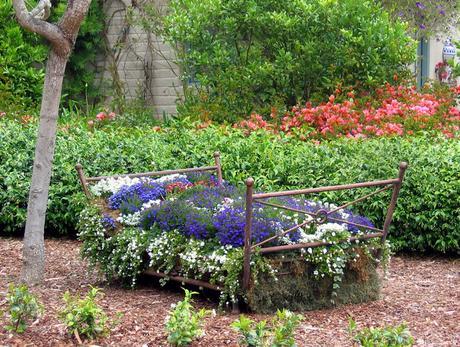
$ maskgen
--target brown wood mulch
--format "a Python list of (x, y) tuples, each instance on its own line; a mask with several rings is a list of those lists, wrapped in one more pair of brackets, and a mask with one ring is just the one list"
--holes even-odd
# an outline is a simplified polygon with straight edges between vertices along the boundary
[[(305, 319), (296, 333), (296, 339), (299, 346), (352, 346), (347, 332), (348, 320), (350, 316), (356, 320), (359, 327), (376, 326), (406, 322), (418, 346), (460, 346), (460, 259), (397, 256), (392, 259), (389, 277), (384, 286), (381, 300), (364, 304), (346, 306), (333, 309), (304, 312)], [(118, 285), (104, 283), (96, 274), (88, 272), (86, 263), (79, 258), (79, 242), (66, 240), (46, 240), (47, 262), (45, 285), (33, 289), (45, 306), (45, 314), (31, 325), (23, 335), (12, 334), (4, 330), (5, 317), (0, 318), (0, 346), (76, 346), (76, 340), (66, 335), (64, 326), (57, 318), (57, 313), (63, 304), (62, 295), (66, 290), (86, 292), (90, 285), (103, 288), (105, 296), (100, 303), (112, 318), (119, 312), (123, 314), (120, 324), (114, 328), (110, 336), (87, 344), (103, 346), (167, 346), (164, 324), (170, 305), (182, 299), (181, 290), (172, 288), (166, 289), (147, 283), (142, 284), (135, 290), (126, 289)], [(0, 238), (0, 310), (5, 310), (5, 295), (8, 283), (16, 279), (21, 266), (22, 244), (20, 240)], [(225, 313), (206, 319), (205, 335), (192, 346), (236, 346), (238, 337), (229, 325), (237, 318), (237, 314)], [(216, 302), (199, 296), (196, 304), (210, 309), (217, 308)], [(265, 315), (250, 314), (253, 319), (267, 319)]]

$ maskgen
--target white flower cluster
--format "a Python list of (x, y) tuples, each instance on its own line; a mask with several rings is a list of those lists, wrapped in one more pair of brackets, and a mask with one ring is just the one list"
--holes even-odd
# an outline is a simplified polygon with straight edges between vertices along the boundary
[(139, 225), (141, 216), (140, 210), (131, 214), (124, 215), (122, 214), (118, 217), (117, 217), (116, 221), (124, 225), (129, 226), (135, 226)]
[(187, 177), (186, 175), (178, 174), (172, 174), (170, 175), (166, 175), (154, 180), (154, 182), (160, 185), (165, 185), (173, 182), (177, 180), (183, 179), (187, 179)]
[(115, 220), (120, 223), (127, 226), (138, 226), (140, 223), (141, 215), (143, 211), (148, 209), (161, 203), (161, 200), (157, 199), (158, 200), (151, 200), (143, 204), (140, 210), (131, 214), (122, 214)]
[(130, 186), (142, 182), (153, 182), (160, 185), (165, 185), (179, 179), (184, 179), (188, 178), (184, 175), (178, 174), (174, 174), (170, 175), (166, 175), (156, 179), (152, 179), (147, 177), (136, 177), (132, 178), (128, 176), (112, 177), (107, 178), (101, 180), (94, 185), (90, 186), (91, 192), (96, 196), (101, 196), (105, 194), (114, 194), (119, 191), (122, 186)]
[(233, 248), (230, 245), (218, 247), (211, 252), (205, 250), (205, 242), (191, 239), (188, 244), (185, 251), (179, 255), (181, 262), (182, 270), (184, 275), (191, 274), (199, 274), (200, 276), (209, 274), (213, 274), (213, 276), (220, 274), (219, 281), (223, 282), (224, 279), (222, 271), (222, 266), (226, 263), (228, 252)]
[(169, 255), (173, 252), (174, 244), (175, 240), (181, 237), (181, 235), (178, 231), (174, 230), (169, 232), (160, 233), (157, 237), (153, 238), (147, 248), (147, 252), (149, 256), (150, 260), (149, 266), (151, 267), (160, 264)]
[(220, 212), (225, 209), (233, 206), (234, 202), (234, 199), (228, 198), (229, 197), (225, 197), (221, 203), (216, 206), (216, 211), (219, 212)]
[(94, 185), (90, 186), (91, 192), (96, 196), (101, 196), (104, 194), (114, 194), (119, 191), (122, 186), (130, 186), (138, 183), (146, 179), (144, 178), (131, 178), (127, 176), (122, 176), (114, 178), (112, 177), (100, 180), (99, 182)]

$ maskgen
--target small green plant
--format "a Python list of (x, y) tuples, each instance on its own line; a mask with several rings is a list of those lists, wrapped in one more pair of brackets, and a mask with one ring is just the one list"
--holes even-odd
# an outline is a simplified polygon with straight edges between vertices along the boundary
[(256, 323), (242, 314), (238, 320), (237, 320), (232, 323), (232, 327), (241, 335), (240, 342), (242, 345), (250, 347), (292, 347), (296, 346), (294, 338), (294, 332), (303, 318), (301, 315), (294, 314), (288, 310), (278, 310), (275, 317), (272, 320), (269, 327), (266, 320)]
[(183, 301), (181, 301), (174, 305), (172, 305), (173, 309), (166, 321), (166, 329), (168, 333), (168, 342), (175, 346), (185, 346), (189, 344), (197, 337), (203, 335), (202, 324), (203, 324), (202, 319), (210, 313), (208, 310), (202, 309), (195, 313), (192, 303), (192, 295), (197, 294), (196, 292), (192, 292), (184, 288), (185, 293), (185, 297)]
[(28, 287), (25, 285), (15, 286), (14, 284), (10, 284), (6, 298), (9, 308), (10, 324), (4, 326), (6, 330), (20, 333), (24, 332), (27, 326), (27, 321), (30, 319), (34, 319), (43, 313), (43, 306), (34, 295), (30, 293)]
[(88, 293), (87, 296), (82, 299), (78, 295), (72, 296), (69, 291), (65, 291), (63, 298), (65, 306), (59, 313), (59, 317), (65, 324), (69, 333), (74, 335), (81, 344), (81, 337), (93, 339), (99, 336), (105, 336), (109, 334), (111, 327), (114, 323), (109, 321), (108, 317), (101, 307), (96, 303), (96, 299), (102, 297), (103, 293), (97, 288), (92, 287)]
[(405, 323), (403, 323), (397, 326), (390, 326), (379, 328), (365, 328), (361, 330), (357, 330), (356, 322), (350, 318), (348, 330), (355, 344), (359, 346), (368, 347), (404, 347), (413, 346), (414, 340), (410, 333), (410, 332)]

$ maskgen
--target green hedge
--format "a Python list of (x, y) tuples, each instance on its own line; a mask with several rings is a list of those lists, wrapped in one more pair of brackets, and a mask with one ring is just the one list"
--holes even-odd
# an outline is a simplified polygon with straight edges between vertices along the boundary
[[(442, 252), (458, 252), (460, 235), (460, 141), (431, 136), (411, 138), (384, 138), (362, 141), (343, 140), (316, 145), (285, 138), (278, 138), (261, 132), (245, 137), (240, 131), (228, 128), (209, 128), (198, 132), (190, 129), (171, 129), (158, 133), (149, 129), (131, 128), (108, 129), (89, 132), (84, 128), (76, 126), (60, 131), (58, 135), (47, 222), (48, 233), (73, 234), (79, 212), (85, 203), (74, 169), (75, 162), (83, 163), (87, 175), (94, 175), (188, 167), (212, 163), (212, 154), (215, 149), (221, 151), (225, 178), (234, 183), (241, 182), (250, 175), (256, 178), (257, 189), (274, 190), (348, 183), (385, 178), (396, 177), (398, 161), (407, 160), (410, 164), (394, 217), (391, 234), (397, 250), (434, 250)], [(10, 120), (0, 121), (0, 229), (5, 233), (20, 232), (24, 225), (36, 127), (22, 125)], [(389, 196), (388, 192), (357, 206), (357, 211), (366, 215), (381, 224)], [(363, 194), (357, 191), (328, 193), (323, 198), (328, 201), (341, 202)]]

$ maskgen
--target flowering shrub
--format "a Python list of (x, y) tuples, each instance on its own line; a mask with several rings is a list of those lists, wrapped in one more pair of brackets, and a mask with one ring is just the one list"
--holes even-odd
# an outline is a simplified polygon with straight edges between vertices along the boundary
[(460, 134), (460, 112), (454, 105), (455, 95), (458, 95), (458, 89), (454, 89), (449, 93), (439, 94), (416, 91), (415, 87), (399, 86), (395, 87), (388, 84), (384, 87), (377, 89), (375, 99), (362, 100), (356, 99), (353, 90), (347, 92), (337, 89), (335, 94), (330, 96), (328, 102), (314, 107), (310, 102), (303, 107), (295, 107), (288, 113), (278, 119), (275, 114), (270, 122), (265, 120), (259, 115), (255, 114), (249, 119), (236, 124), (235, 127), (243, 129), (249, 132), (261, 129), (298, 136), (301, 140), (310, 139), (320, 139), (340, 137), (361, 138), (380, 136), (394, 136), (411, 135), (418, 131), (434, 129), (442, 131), (448, 138)]
[[(155, 180), (120, 178), (122, 185), (115, 179), (105, 179), (90, 188), (98, 197), (98, 207), (91, 206), (82, 212), (79, 237), (83, 242), (82, 255), (89, 258), (92, 265), (99, 264), (108, 277), (128, 278), (134, 286), (137, 276), (149, 266), (158, 272), (179, 274), (185, 277), (206, 280), (221, 287), (221, 302), (236, 302), (239, 296), (243, 296), (240, 279), (242, 268), (244, 236), (246, 222), (241, 190), (224, 182), (222, 186), (216, 185), (214, 177), (171, 175)], [(342, 223), (327, 221), (320, 225), (310, 223), (278, 239), (270, 241), (269, 245), (292, 244), (298, 242), (325, 241), (330, 242), (331, 246), (317, 248), (303, 252), (305, 259), (316, 266), (315, 274), (318, 278), (328, 276), (334, 279), (334, 290), (340, 284), (346, 263), (358, 257), (355, 247), (366, 248), (363, 252), (371, 257), (371, 252), (379, 246), (371, 241), (361, 244), (342, 243), (353, 236), (365, 233), (364, 229)], [(307, 214), (313, 214), (321, 210), (329, 211), (338, 208), (332, 204), (293, 198), (278, 198), (271, 201), (308, 212), (306, 214), (255, 204), (253, 212), (252, 242), (257, 243), (303, 222), (312, 222), (313, 217)], [(256, 253), (253, 257), (251, 270), (255, 280), (260, 272), (276, 277), (276, 270), (261, 256)], [(373, 227), (373, 223), (367, 218), (354, 214), (349, 210), (340, 210), (329, 214), (332, 220), (347, 220)], [(137, 200), (136, 208), (131, 210), (125, 208), (124, 203), (133, 201), (134, 196)], [(163, 189), (167, 186), (181, 187), (181, 189)], [(110, 211), (110, 215), (103, 213), (104, 209)], [(167, 278), (160, 280), (164, 284)]]

